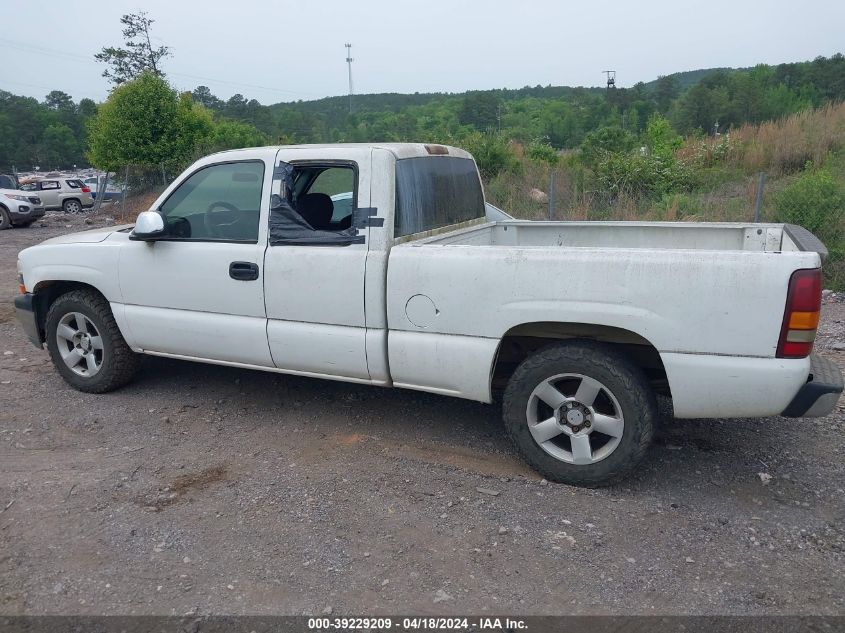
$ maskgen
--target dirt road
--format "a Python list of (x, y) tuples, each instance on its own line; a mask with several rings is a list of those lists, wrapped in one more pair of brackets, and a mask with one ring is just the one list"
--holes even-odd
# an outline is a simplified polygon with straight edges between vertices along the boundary
[[(477, 613), (561, 614), (622, 613), (842, 614), (845, 603), (845, 414), (819, 420), (665, 420), (642, 469), (620, 487), (594, 491), (544, 483), (523, 465), (509, 448), (495, 407), (435, 396), (148, 358), (137, 381), (117, 393), (99, 396), (73, 392), (52, 369), (46, 353), (31, 346), (14, 320), (10, 302), (15, 292), (16, 252), (51, 236), (84, 227), (82, 219), (51, 218), (46, 226), (0, 232), (0, 614), (302, 614)], [(845, 305), (825, 305), (820, 348), (845, 365), (845, 355), (829, 349), (844, 340)]]

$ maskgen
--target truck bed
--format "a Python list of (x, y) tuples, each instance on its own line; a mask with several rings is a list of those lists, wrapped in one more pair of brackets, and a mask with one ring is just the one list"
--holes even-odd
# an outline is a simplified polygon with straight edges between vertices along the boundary
[(613, 248), (632, 249), (669, 249), (764, 252), (795, 251), (814, 251), (826, 256), (823, 245), (809, 232), (797, 226), (780, 224), (628, 222), (565, 222), (509, 220), (492, 222), (418, 240), (414, 244), (484, 246)]
[[(800, 227), (772, 224), (613, 222), (544, 222), (497, 220), (395, 245), (390, 250), (387, 283), (390, 371), (399, 386), (435, 385), (445, 393), (482, 400), (489, 399), (487, 376), (502, 337), (514, 335), (546, 337), (549, 326), (567, 334), (653, 347), (666, 371), (677, 417), (759, 416), (780, 414), (809, 374), (810, 359), (775, 359), (790, 277), (795, 270), (817, 268), (825, 250), (819, 241)], [(464, 377), (476, 375), (486, 376), (473, 386)]]

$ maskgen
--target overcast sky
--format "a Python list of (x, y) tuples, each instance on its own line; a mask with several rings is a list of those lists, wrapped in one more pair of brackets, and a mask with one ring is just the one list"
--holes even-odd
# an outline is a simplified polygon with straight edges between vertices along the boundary
[(79, 98), (106, 99), (109, 87), (92, 55), (105, 45), (122, 45), (120, 15), (143, 9), (154, 19), (154, 41), (172, 47), (164, 68), (173, 85), (183, 91), (204, 84), (224, 100), (237, 92), (266, 104), (347, 93), (346, 42), (352, 43), (354, 92), (461, 92), (468, 89), (517, 88), (529, 85), (602, 85), (604, 69), (616, 69), (618, 86), (628, 86), (674, 72), (720, 66), (747, 66), (805, 60), (845, 51), (845, 3), (841, 0), (698, 1), (668, 0), (607, 1), (523, 0), (429, 0), (414, 3), (397, 0), (212, 0), (76, 1), (3, 0), (3, 32), (0, 41), (0, 89), (40, 98), (55, 88)]

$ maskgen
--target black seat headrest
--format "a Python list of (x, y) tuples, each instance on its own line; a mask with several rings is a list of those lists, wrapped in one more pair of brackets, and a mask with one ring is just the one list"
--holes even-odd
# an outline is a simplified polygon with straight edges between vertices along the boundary
[(331, 219), (333, 214), (333, 203), (329, 195), (322, 193), (310, 193), (300, 197), (297, 203), (297, 210), (300, 214), (314, 229), (321, 230), (326, 230), (330, 228)]

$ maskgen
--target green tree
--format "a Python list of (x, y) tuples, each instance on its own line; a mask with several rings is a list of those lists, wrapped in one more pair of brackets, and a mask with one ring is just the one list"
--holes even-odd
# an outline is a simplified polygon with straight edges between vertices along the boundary
[(224, 119), (214, 122), (213, 132), (210, 141), (210, 148), (216, 151), (228, 149), (232, 149), (261, 146), (267, 143), (266, 137), (257, 129), (253, 126), (242, 122)]
[(63, 124), (52, 124), (45, 129), (41, 139), (39, 156), (42, 167), (65, 168), (75, 165), (81, 157), (79, 150), (79, 145), (73, 131), (67, 126)]
[(622, 154), (630, 152), (636, 145), (636, 138), (630, 133), (619, 127), (603, 127), (586, 135), (581, 146), (583, 160), (586, 165), (593, 167), (610, 154)]
[(223, 107), (223, 102), (213, 94), (207, 86), (201, 85), (196, 88), (192, 93), (192, 97), (194, 101), (207, 108), (214, 111), (219, 110)]
[(673, 100), (677, 97), (679, 91), (676, 79), (671, 76), (662, 76), (658, 78), (654, 97), (658, 111), (664, 114), (668, 112)]
[(492, 92), (474, 92), (466, 95), (463, 100), (458, 116), (460, 123), (464, 125), (471, 125), (480, 131), (485, 131), (490, 129), (494, 129), (497, 125), (499, 113), (499, 98)]
[(558, 152), (548, 143), (547, 139), (536, 139), (527, 147), (527, 155), (533, 160), (547, 163), (552, 166), (555, 166), (559, 160)]
[(84, 120), (91, 117), (95, 115), (97, 111), (97, 105), (93, 100), (88, 98), (83, 98), (79, 103), (77, 110), (79, 116)]
[(93, 57), (98, 61), (108, 65), (101, 75), (118, 85), (131, 80), (147, 72), (160, 77), (165, 76), (160, 67), (161, 60), (171, 54), (168, 46), (153, 47), (150, 32), (154, 20), (147, 17), (147, 13), (141, 10), (137, 13), (124, 14), (120, 20), (124, 27), (122, 33), (125, 40), (125, 47), (105, 47)]
[(76, 106), (71, 96), (59, 90), (54, 90), (45, 96), (45, 105), (52, 110), (64, 112), (75, 113), (76, 111)]
[(645, 139), (651, 155), (674, 159), (674, 153), (681, 145), (683, 141), (682, 137), (675, 132), (668, 120), (659, 113), (655, 113), (649, 118), (645, 133)]
[(494, 177), (502, 171), (514, 168), (518, 162), (506, 140), (497, 134), (474, 132), (458, 141), (459, 146), (470, 152), (475, 159), (482, 176), (489, 179)]
[(127, 165), (135, 165), (147, 168), (165, 167), (169, 170), (181, 169), (196, 156), (200, 148), (208, 145), (213, 132), (213, 121), (209, 112), (192, 102), (188, 94), (181, 97), (160, 77), (150, 72), (117, 87), (89, 123), (89, 159), (94, 166), (108, 171)]

